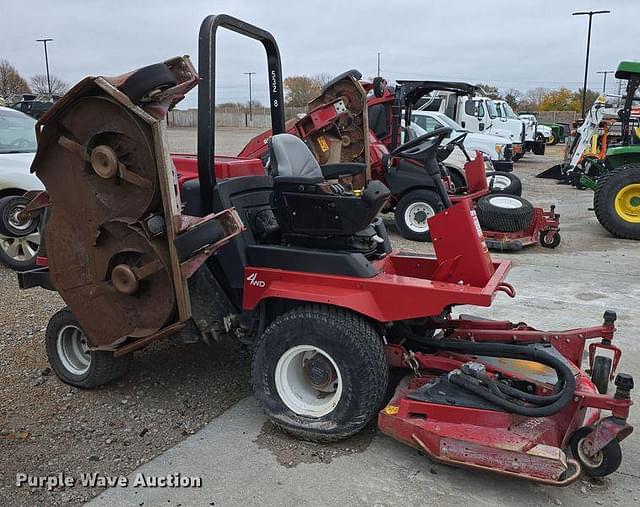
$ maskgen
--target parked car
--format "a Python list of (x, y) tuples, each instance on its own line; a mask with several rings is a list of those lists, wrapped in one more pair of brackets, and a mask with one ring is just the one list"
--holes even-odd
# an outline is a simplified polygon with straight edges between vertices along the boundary
[[(470, 152), (479, 151), (489, 158), (495, 170), (509, 172), (513, 170), (512, 152), (513, 146), (509, 139), (499, 136), (469, 132), (464, 141), (465, 148)], [(411, 121), (423, 128), (426, 132), (430, 132), (438, 128), (448, 127), (453, 129), (451, 135), (443, 141), (443, 145), (466, 131), (462, 126), (444, 114), (436, 111), (413, 111), (411, 117)]]
[(44, 190), (44, 186), (36, 176), (30, 173), (30, 167), (36, 151), (35, 120), (23, 113), (10, 108), (0, 106), (0, 261), (15, 270), (28, 270), (34, 266), (40, 243), (39, 224), (37, 219), (19, 220), (18, 215), (28, 202), (24, 195), (27, 191)]
[(53, 106), (53, 101), (28, 100), (24, 100), (24, 99), (12, 105), (12, 108), (22, 112), (36, 119), (38, 119)]

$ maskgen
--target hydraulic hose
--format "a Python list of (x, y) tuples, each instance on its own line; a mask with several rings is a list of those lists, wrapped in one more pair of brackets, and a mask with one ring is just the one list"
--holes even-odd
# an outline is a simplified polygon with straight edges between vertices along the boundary
[[(548, 397), (528, 394), (501, 383), (496, 383), (498, 388), (504, 395), (500, 395), (494, 389), (482, 387), (474, 378), (458, 372), (452, 372), (449, 376), (450, 382), (463, 388), (512, 413), (530, 417), (541, 417), (553, 415), (561, 410), (572, 400), (576, 387), (576, 382), (573, 372), (564, 361), (535, 346), (469, 342), (457, 340), (434, 340), (430, 345), (442, 350), (447, 350), (461, 353), (527, 360), (541, 363), (554, 369), (558, 378), (554, 391), (558, 386), (562, 386), (558, 391)], [(549, 403), (542, 406), (524, 406), (503, 396), (507, 395), (534, 404)]]

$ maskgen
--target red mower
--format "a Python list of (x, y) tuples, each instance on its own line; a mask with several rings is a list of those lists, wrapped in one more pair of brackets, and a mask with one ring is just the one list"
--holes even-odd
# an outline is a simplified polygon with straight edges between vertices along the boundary
[[(606, 312), (603, 326), (545, 333), (520, 323), (451, 316), (455, 305), (490, 306), (498, 293), (515, 298), (515, 289), (504, 280), (511, 262), (492, 260), (469, 198), (451, 203), (435, 162), (442, 131), (417, 139), (395, 149), (392, 157), (419, 165), (433, 177), (444, 208), (429, 220), (435, 256), (394, 251), (378, 214), (392, 193), (375, 178), (357, 186), (352, 182), (368, 172), (364, 163), (321, 164), (299, 137), (284, 133), (282, 78), (278, 46), (270, 33), (229, 16), (207, 16), (200, 29), (199, 77), (187, 57), (179, 57), (114, 78), (87, 78), (78, 84), (39, 121), (38, 153), (33, 168), (48, 189), (25, 210), (27, 214), (48, 208), (44, 234), (49, 266), (19, 275), (22, 288), (39, 285), (57, 290), (69, 306), (50, 319), (45, 338), (50, 367), (63, 382), (85, 389), (107, 383), (124, 374), (132, 352), (167, 336), (189, 342), (218, 340), (223, 334), (252, 346), (252, 379), (255, 396), (273, 423), (294, 436), (324, 443), (351, 437), (377, 417), (383, 433), (424, 452), (430, 459), (557, 485), (568, 485), (582, 473), (602, 477), (615, 471), (621, 462), (620, 442), (633, 431), (627, 422), (634, 379), (620, 372), (615, 376), (616, 392), (608, 395), (608, 382), (617, 372), (621, 351), (613, 344), (615, 313)], [(260, 41), (267, 52), (273, 136), (268, 140), (269, 160), (265, 173), (262, 161), (214, 156), (215, 33), (220, 26)], [(197, 177), (182, 183), (182, 192), (166, 145), (165, 114), (195, 83), (199, 84), (198, 158), (179, 157), (184, 170), (197, 162)], [(403, 369), (410, 374), (387, 404), (389, 369)], [(354, 79), (341, 100), (360, 100), (366, 118), (366, 90)], [(583, 349), (589, 340), (589, 376), (583, 368)], [(336, 161), (353, 154), (336, 152)], [(365, 137), (363, 156), (370, 151)]]
[[(559, 217), (553, 206), (548, 211), (538, 208), (518, 195), (501, 195), (507, 192), (497, 183), (508, 182), (515, 177), (503, 172), (485, 173), (485, 163), (481, 153), (475, 153), (475, 164), (463, 145), (464, 133), (440, 148), (434, 167), (427, 174), (421, 165), (405, 157), (396, 157), (397, 151), (402, 145), (401, 140), (417, 144), (433, 135), (442, 139), (450, 135), (452, 129), (440, 128), (416, 138), (412, 130), (401, 125), (411, 125), (411, 115), (414, 105), (434, 90), (468, 94), (475, 88), (464, 83), (436, 81), (399, 81), (393, 90), (377, 77), (374, 82), (362, 81), (359, 71), (351, 70), (340, 75), (326, 85), (321, 95), (309, 104), (309, 113), (301, 118), (287, 122), (287, 131), (302, 138), (322, 165), (336, 160), (344, 163), (353, 161), (370, 163), (370, 172), (367, 176), (382, 182), (390, 189), (391, 195), (381, 212), (393, 212), (397, 229), (405, 238), (417, 241), (430, 240), (428, 219), (449, 204), (437, 192), (437, 180), (444, 180), (447, 190), (447, 198), (453, 203), (468, 199), (472, 202), (489, 248), (501, 251), (518, 250), (538, 243), (547, 248), (555, 248), (560, 244)], [(252, 139), (240, 153), (239, 157), (268, 159), (267, 141), (272, 134), (269, 130)], [(454, 147), (458, 147), (468, 160), (463, 171), (442, 163)], [(366, 118), (363, 114), (362, 102), (350, 81), (357, 81), (368, 93)], [(363, 151), (364, 139), (368, 137), (369, 151)]]

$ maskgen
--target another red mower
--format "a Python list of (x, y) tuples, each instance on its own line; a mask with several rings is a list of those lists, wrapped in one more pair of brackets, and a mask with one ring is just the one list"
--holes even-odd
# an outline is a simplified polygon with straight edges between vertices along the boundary
[[(406, 132), (403, 140), (411, 142), (411, 129), (401, 127), (411, 123), (411, 112), (415, 104), (434, 89), (468, 93), (470, 84), (433, 81), (400, 81), (393, 90), (378, 78), (374, 82), (362, 81), (359, 71), (351, 70), (338, 76), (324, 87), (321, 95), (309, 104), (309, 112), (304, 117), (287, 122), (287, 131), (302, 138), (321, 164), (330, 163), (340, 156), (340, 162), (370, 162), (370, 171), (367, 176), (383, 182), (392, 192), (382, 212), (393, 212), (397, 229), (405, 238), (418, 241), (428, 241), (430, 237), (427, 219), (445, 207), (445, 203), (436, 191), (436, 179), (443, 179), (448, 190), (448, 197), (453, 203), (468, 199), (473, 203), (489, 249), (501, 251), (514, 251), (538, 243), (544, 247), (555, 248), (560, 244), (559, 217), (553, 205), (549, 211), (534, 207), (525, 199), (518, 196), (492, 195), (493, 178), (486, 176), (482, 153), (475, 153), (475, 164), (463, 145), (466, 134), (462, 134), (441, 148), (438, 158), (447, 156), (453, 147), (458, 146), (468, 160), (463, 171), (440, 164), (440, 171), (435, 175), (426, 174), (421, 166), (410, 160), (393, 156), (401, 145), (402, 131)], [(239, 154), (239, 157), (267, 159), (267, 143), (272, 131), (267, 131), (252, 139)], [(368, 113), (364, 119), (361, 101), (348, 82), (349, 78), (358, 81), (368, 93)], [(437, 133), (443, 137), (450, 135), (451, 129), (440, 128)], [(369, 146), (368, 153), (363, 150), (365, 136)]]
[[(633, 431), (627, 422), (633, 378), (618, 372), (615, 394), (606, 394), (622, 354), (613, 342), (615, 313), (606, 312), (603, 326), (556, 332), (539, 332), (522, 323), (451, 317), (455, 305), (489, 306), (500, 292), (515, 298), (515, 289), (504, 280), (511, 262), (492, 260), (469, 198), (451, 203), (435, 160), (443, 132), (431, 133), (397, 148), (392, 156), (420, 165), (432, 177), (445, 208), (429, 219), (435, 256), (394, 251), (378, 214), (391, 194), (382, 182), (365, 178), (361, 186), (354, 183), (367, 172), (366, 164), (338, 163), (321, 165), (299, 137), (285, 133), (280, 57), (275, 39), (266, 31), (226, 15), (206, 17), (200, 29), (199, 77), (187, 57), (179, 57), (113, 78), (87, 78), (70, 90), (39, 122), (38, 154), (32, 167), (48, 189), (27, 207), (26, 214), (48, 206), (48, 219), (43, 229), (49, 266), (19, 275), (22, 288), (39, 285), (56, 290), (69, 306), (52, 316), (44, 337), (51, 368), (62, 381), (85, 389), (107, 383), (125, 374), (132, 352), (168, 336), (188, 342), (217, 340), (224, 335), (252, 346), (252, 390), (273, 424), (299, 438), (325, 442), (351, 437), (377, 417), (381, 431), (437, 460), (556, 485), (568, 485), (583, 472), (596, 477), (611, 474), (621, 463), (620, 442)], [(260, 41), (267, 50), (273, 135), (268, 141), (267, 173), (258, 159), (214, 157), (215, 33), (220, 26)], [(167, 112), (197, 82), (199, 87), (198, 157), (181, 157), (184, 168), (197, 162), (197, 178), (179, 180), (168, 153), (164, 120)], [(389, 368), (401, 368), (411, 374), (387, 404)], [(354, 79), (340, 102), (359, 98), (366, 119), (366, 90)], [(582, 353), (587, 340), (600, 340), (589, 344), (590, 377), (582, 368)], [(370, 153), (365, 137), (363, 155)]]

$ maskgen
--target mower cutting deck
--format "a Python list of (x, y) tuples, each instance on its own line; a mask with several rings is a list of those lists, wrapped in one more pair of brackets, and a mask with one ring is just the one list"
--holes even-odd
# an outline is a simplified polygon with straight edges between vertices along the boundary
[[(619, 373), (614, 396), (606, 391), (618, 367), (621, 352), (613, 343), (615, 314), (607, 312), (602, 327), (543, 333), (520, 323), (451, 317), (454, 305), (490, 306), (499, 293), (515, 298), (515, 290), (505, 279), (511, 262), (492, 260), (470, 198), (451, 203), (435, 156), (445, 131), (435, 131), (396, 148), (391, 156), (417, 164), (433, 179), (444, 209), (428, 219), (435, 256), (394, 251), (378, 214), (391, 194), (385, 184), (368, 178), (368, 135), (362, 139), (362, 151), (347, 143), (330, 146), (331, 155), (323, 166), (300, 138), (285, 133), (279, 50), (270, 33), (226, 15), (206, 17), (200, 29), (199, 77), (184, 56), (113, 78), (87, 78), (71, 90), (38, 123), (41, 135), (34, 169), (48, 189), (28, 206), (28, 214), (49, 206), (50, 217), (44, 228), (49, 266), (20, 275), (21, 286), (55, 288), (69, 306), (51, 317), (45, 337), (50, 367), (65, 383), (84, 388), (105, 384), (124, 374), (132, 351), (171, 335), (188, 342), (217, 340), (224, 335), (252, 346), (252, 390), (273, 424), (298, 437), (323, 443), (351, 437), (378, 416), (381, 431), (443, 462), (483, 469), (556, 485), (570, 484), (582, 471), (598, 477), (612, 473), (621, 464), (620, 442), (633, 431), (627, 420), (633, 378)], [(215, 33), (221, 26), (262, 42), (268, 56), (272, 129), (266, 173), (260, 160), (214, 156)], [(164, 118), (168, 109), (199, 81), (198, 157), (175, 157), (183, 175), (179, 178), (167, 154)], [(332, 82), (333, 104), (360, 104), (366, 119), (366, 90), (354, 79)], [(384, 410), (390, 367), (407, 369), (412, 378), (402, 383)], [(591, 377), (581, 368), (585, 341), (600, 338), (589, 346)], [(347, 116), (341, 124), (353, 134), (367, 123)], [(71, 190), (78, 199), (62, 198)], [(566, 458), (569, 446), (575, 459)]]

